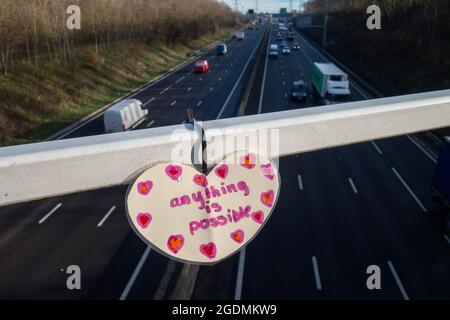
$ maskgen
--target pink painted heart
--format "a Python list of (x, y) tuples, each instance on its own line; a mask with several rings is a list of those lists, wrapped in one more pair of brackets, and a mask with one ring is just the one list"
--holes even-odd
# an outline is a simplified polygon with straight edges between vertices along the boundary
[(166, 174), (173, 180), (178, 181), (178, 180), (182, 173), (182, 169), (181, 166), (177, 165), (168, 165), (165, 170)]
[(205, 187), (209, 184), (208, 183), (206, 176), (202, 174), (196, 174), (193, 179), (194, 183), (195, 183), (200, 186)]
[(242, 243), (244, 240), (244, 231), (240, 229), (239, 229), (235, 231), (230, 233), (230, 237), (236, 242), (238, 243)]
[(137, 221), (140, 227), (144, 229), (146, 229), (150, 223), (152, 219), (152, 217), (150, 213), (139, 213), (137, 216)]
[(217, 176), (223, 179), (225, 179), (227, 177), (229, 168), (228, 169), (228, 165), (224, 165), (226, 164), (216, 167), (215, 172)]
[(211, 242), (207, 243), (200, 246), (200, 252), (204, 255), (210, 259), (212, 259), (216, 256), (217, 250), (215, 243)]
[(240, 165), (247, 169), (253, 169), (256, 165), (256, 158), (255, 154), (248, 154), (246, 155), (245, 155), (240, 158)]
[(184, 237), (180, 234), (176, 234), (178, 235), (172, 235), (168, 238), (167, 245), (168, 249), (175, 254), (177, 254), (181, 249), (184, 243)]
[(271, 163), (269, 163), (261, 165), (260, 170), (261, 174), (270, 180), (273, 180), (274, 178), (274, 170)]
[(260, 197), (261, 201), (264, 205), (268, 207), (272, 207), (272, 206), (274, 202), (274, 194), (273, 190), (270, 190), (266, 192), (262, 192)]
[(256, 222), (260, 224), (262, 224), (264, 221), (264, 213), (261, 211), (257, 211), (253, 213), (252, 214), (252, 219)]
[[(268, 221), (277, 202), (280, 182), (276, 165), (267, 156), (256, 154), (252, 158), (247, 151), (238, 151), (227, 156), (207, 173), (198, 171), (194, 166), (172, 162), (161, 162), (154, 164), (140, 174), (129, 188), (127, 195), (127, 214), (135, 232), (148, 244), (157, 251), (175, 260), (186, 263), (203, 264), (214, 264), (232, 255), (248, 244)], [(146, 181), (152, 181), (153, 185), (147, 196), (138, 191), (148, 192)], [(253, 169), (246, 169), (242, 164), (249, 168), (254, 165)], [(247, 163), (244, 156), (249, 156)]]
[(149, 180), (147, 181), (139, 182), (137, 186), (138, 191), (141, 195), (145, 195), (149, 194), (149, 193), (153, 187), (153, 182)]

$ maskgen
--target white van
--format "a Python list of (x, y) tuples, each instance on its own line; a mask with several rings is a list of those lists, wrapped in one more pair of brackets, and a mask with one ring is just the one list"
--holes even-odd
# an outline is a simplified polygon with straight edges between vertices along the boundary
[(144, 108), (142, 102), (136, 99), (127, 99), (119, 102), (111, 107), (107, 109), (104, 115), (104, 125), (106, 133), (120, 132), (135, 128), (143, 122), (144, 122), (148, 114), (148, 110)]

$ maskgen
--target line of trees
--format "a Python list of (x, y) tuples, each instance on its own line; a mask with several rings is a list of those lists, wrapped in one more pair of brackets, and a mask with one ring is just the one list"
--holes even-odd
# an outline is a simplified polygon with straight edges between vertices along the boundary
[(65, 65), (70, 63), (73, 48), (79, 44), (95, 44), (95, 49), (97, 53), (117, 41), (144, 41), (151, 44), (158, 41), (168, 43), (185, 42), (209, 32), (214, 32), (219, 28), (233, 27), (236, 23), (238, 13), (234, 12), (227, 6), (214, 0), (79, 0), (75, 2), (81, 9), (81, 30), (69, 30), (66, 26), (66, 21), (69, 16), (66, 11), (69, 6), (75, 3), (71, 0), (0, 0), (0, 72), (6, 75), (18, 60), (27, 59), (38, 67), (42, 61), (58, 61)]
[[(372, 83), (381, 91), (387, 94), (398, 94), (446, 88), (450, 85), (450, 81), (448, 75), (450, 71), (450, 1), (446, 0), (309, 0), (304, 7), (310, 13), (329, 12), (328, 29), (328, 45), (327, 50)], [(381, 30), (367, 30), (366, 21), (369, 16), (366, 12), (367, 6), (377, 4), (381, 10)], [(320, 43), (321, 35), (321, 30), (308, 30), (303, 31)]]

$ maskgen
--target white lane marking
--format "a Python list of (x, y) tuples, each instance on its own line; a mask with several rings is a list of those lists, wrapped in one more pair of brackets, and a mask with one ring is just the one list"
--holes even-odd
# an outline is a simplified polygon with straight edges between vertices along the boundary
[(58, 203), (55, 207), (42, 218), (40, 219), (38, 223), (41, 224), (44, 222), (55, 212), (62, 206), (62, 203)]
[[(243, 282), (244, 272), (245, 260), (246, 248), (244, 247), (241, 251), (239, 256), (239, 260), (237, 276), (236, 282), (235, 293), (235, 300), (241, 300)], [(259, 44), (255, 48), (250, 56), (250, 57), (243, 69), (231, 92), (216, 119), (219, 119), (222, 115), (223, 112), (231, 97), (247, 68), (259, 45), (262, 41), (263, 37), (261, 37)], [(260, 101), (260, 105), (257, 113), (261, 113), (261, 99)], [(264, 83), (265, 75), (263, 81), (263, 86), (261, 94), (262, 96), (264, 89)], [(269, 39), (270, 41), (270, 36)]]
[(184, 77), (186, 76), (182, 76), (181, 78), (176, 81), (177, 84), (186, 78)]
[(202, 80), (201, 76), (198, 80), (198, 81), (202, 81)]
[(226, 68), (225, 73), (228, 73), (228, 69), (227, 70)]
[(144, 105), (144, 107), (148, 105), (148, 104), (152, 102), (157, 98), (153, 97), (151, 99), (147, 101)]
[(391, 261), (388, 261), (388, 264), (391, 271), (398, 286), (405, 301), (406, 300), (410, 300), (407, 294), (399, 277)]
[(242, 248), (240, 253), (239, 260), (237, 275), (235, 291), (234, 300), (241, 300), (243, 281), (244, 270), (245, 264), (245, 253), (246, 247)]
[(358, 191), (352, 178), (348, 178), (348, 180), (352, 188), (354, 193), (357, 194), (358, 192)]
[(286, 86), (286, 82), (284, 81), (283, 80), (283, 85)]
[(218, 81), (222, 81), (222, 78), (220, 77), (219, 76)]
[(383, 152), (382, 151), (377, 144), (373, 141), (371, 141), (371, 143), (373, 146), (377, 151), (380, 155), (383, 155)]
[(271, 34), (269, 37), (269, 41), (268, 41), (266, 53), (265, 64), (264, 69), (262, 82), (261, 91), (258, 108), (258, 113), (259, 115), (262, 111), (262, 107), (264, 96), (265, 87), (267, 71), (268, 63), (268, 58), (270, 46)]
[(219, 113), (217, 118), (220, 118), (234, 93), (243, 76), (249, 65), (252, 58), (255, 54), (256, 50), (258, 49), (259, 45), (262, 41), (263, 37), (261, 37), (260, 41), (257, 46), (256, 45), (246, 64), (242, 70), (239, 77), (236, 82), (223, 106)]
[(165, 89), (160, 92), (160, 94), (162, 94), (169, 90), (172, 86), (173, 85), (169, 85), (169, 86), (165, 88)]
[(446, 235), (444, 235), (444, 237), (448, 244), (450, 244), (450, 238)]
[(108, 218), (111, 214), (116, 208), (116, 206), (112, 206), (110, 209), (102, 219), (96, 226), (100, 228), (103, 224)]
[(171, 105), (172, 106), (173, 106), (178, 102), (176, 100), (172, 102)]
[(140, 259), (132, 275), (122, 293), (119, 299), (122, 300), (126, 300), (127, 297), (143, 266), (147, 258), (151, 251), (151, 249), (148, 245), (147, 247)]
[(299, 189), (302, 190), (304, 189), (302, 178), (302, 177), (299, 173), (298, 177), (298, 181)]
[(200, 100), (197, 104), (197, 106), (199, 106), (204, 102), (201, 101)]
[(186, 120), (184, 120), (183, 119), (182, 124), (185, 124), (186, 122)]
[(427, 209), (418, 198), (412, 190), (407, 184), (394, 167), (392, 167), (392, 170), (397, 177), (407, 190), (414, 199), (424, 212), (425, 212), (429, 211)]
[(317, 259), (316, 256), (313, 256), (312, 258), (312, 262), (315, 278), (316, 286), (317, 290), (322, 290), (322, 288), (320, 276)]
[(214, 89), (214, 87), (211, 87), (209, 90), (209, 92), (212, 92)]
[(192, 90), (192, 87), (190, 87), (188, 88), (187, 89), (188, 92)]
[(152, 125), (154, 124), (155, 120), (153, 120), (149, 122), (146, 126), (148, 128)]
[(410, 135), (405, 136), (419, 149), (433, 162), (436, 164), (437, 162), (437, 157), (433, 155), (430, 151), (426, 150), (425, 147), (420, 144), (415, 138)]

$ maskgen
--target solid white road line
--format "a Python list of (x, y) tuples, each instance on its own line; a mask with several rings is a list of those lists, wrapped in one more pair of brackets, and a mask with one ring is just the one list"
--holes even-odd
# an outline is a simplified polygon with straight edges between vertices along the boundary
[(448, 244), (450, 244), (450, 238), (446, 235), (444, 235), (444, 237)]
[(436, 164), (437, 162), (437, 157), (434, 155), (429, 151), (425, 149), (425, 147), (420, 144), (415, 138), (410, 135), (405, 136), (419, 149), (433, 162)]
[(199, 107), (201, 104), (202, 106), (202, 103), (204, 102), (200, 101), (197, 103), (197, 107)]
[(258, 49), (259, 45), (262, 41), (263, 37), (262, 36), (258, 44), (254, 49), (242, 71), (240, 75), (230, 93), (222, 108), (219, 113), (218, 117), (216, 118), (220, 118), (222, 115), (229, 102), (235, 91), (247, 69), (252, 59), (252, 58), (255, 54), (257, 49)]
[(140, 259), (132, 275), (122, 293), (119, 299), (122, 300), (126, 300), (127, 297), (143, 266), (145, 261), (150, 253), (151, 249), (148, 245), (147, 247)]
[(178, 101), (173, 101), (171, 104), (171, 106), (174, 106), (177, 102)]
[(266, 56), (264, 69), (262, 82), (261, 91), (258, 108), (258, 113), (259, 115), (262, 111), (262, 106), (264, 97), (265, 85), (267, 72), (268, 62), (268, 58), (271, 40), (272, 35), (270, 33), (266, 52)]
[(172, 86), (173, 85), (169, 85), (169, 86), (165, 88), (165, 89), (160, 92), (160, 94), (162, 94), (169, 90)]
[(315, 278), (316, 286), (317, 290), (322, 290), (322, 288), (320, 276), (317, 259), (316, 256), (313, 256), (312, 258), (312, 262)]
[[(244, 273), (245, 259), (246, 249), (244, 246), (241, 250), (239, 257), (239, 261), (236, 281), (235, 294), (235, 300), (241, 300), (243, 281)], [(259, 43), (253, 51), (249, 59), (243, 69), (241, 73), (225, 103), (218, 115), (216, 119), (221, 118), (224, 110), (232, 96), (238, 85), (249, 64), (257, 49), (262, 41), (263, 37), (262, 36)], [(258, 113), (261, 113), (261, 99), (260, 104), (258, 111)], [(261, 95), (263, 95), (264, 85), (262, 89)]]
[(148, 128), (154, 124), (155, 122), (155, 120), (153, 120), (149, 122), (146, 126)]
[(398, 286), (405, 301), (406, 300), (410, 300), (407, 294), (399, 277), (391, 261), (388, 261), (388, 264), (391, 271)]
[(377, 151), (380, 155), (383, 155), (383, 152), (382, 151), (377, 144), (373, 141), (371, 141), (371, 143), (373, 146)]
[(407, 184), (394, 167), (392, 167), (392, 170), (397, 177), (407, 190), (414, 199), (424, 212), (425, 212), (429, 211), (427, 209), (418, 198), (412, 190)]
[(96, 226), (100, 228), (103, 224), (108, 218), (111, 214), (116, 208), (116, 206), (112, 206), (110, 209), (98, 224), (98, 225)]
[(62, 206), (62, 203), (58, 203), (55, 207), (42, 218), (40, 219), (38, 223), (41, 224), (44, 222), (55, 212)]
[(303, 184), (302, 177), (299, 173), (298, 175), (298, 181), (299, 189), (302, 191), (304, 188)]
[(234, 300), (241, 300), (243, 281), (245, 262), (245, 253), (246, 247), (242, 248), (239, 257), (239, 261), (237, 275), (236, 283)]
[(358, 192), (358, 191), (352, 178), (348, 178), (348, 180), (352, 188), (354, 193), (357, 194)]

